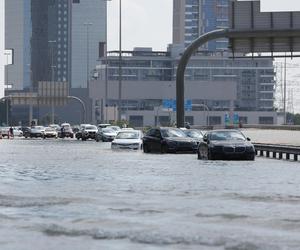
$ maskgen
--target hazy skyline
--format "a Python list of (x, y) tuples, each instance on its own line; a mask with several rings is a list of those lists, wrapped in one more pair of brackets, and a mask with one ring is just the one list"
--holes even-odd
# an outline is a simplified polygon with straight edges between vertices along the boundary
[[(153, 47), (154, 50), (166, 50), (168, 44), (172, 43), (172, 22), (173, 0), (122, 0), (122, 50), (131, 50), (135, 47)], [(119, 50), (119, 0), (108, 1), (108, 50)]]

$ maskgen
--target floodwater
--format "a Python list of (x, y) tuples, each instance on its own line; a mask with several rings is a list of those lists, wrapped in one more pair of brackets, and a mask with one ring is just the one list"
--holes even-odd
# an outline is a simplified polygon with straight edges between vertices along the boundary
[(13, 140), (0, 140), (0, 250), (99, 250), (125, 250), (176, 250), (180, 249), (189, 250), (203, 249), (212, 250), (300, 249), (300, 163), (260, 158), (253, 162), (198, 161), (196, 155), (184, 154), (144, 154), (140, 152), (111, 152), (109, 143), (84, 142), (73, 140), (34, 140), (17, 139)]

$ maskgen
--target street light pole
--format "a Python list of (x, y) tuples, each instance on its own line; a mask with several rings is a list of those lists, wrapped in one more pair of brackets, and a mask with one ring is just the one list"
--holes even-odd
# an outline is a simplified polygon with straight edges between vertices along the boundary
[(104, 105), (105, 109), (105, 122), (108, 123), (108, 58), (107, 53), (108, 53), (107, 49), (108, 31), (107, 25), (108, 27), (107, 20), (107, 2), (112, 0), (105, 0), (106, 4), (105, 20), (106, 24), (105, 29), (105, 101)]
[[(51, 81), (53, 85), (54, 82), (54, 77), (55, 79), (54, 72), (54, 45), (56, 42), (55, 40), (51, 40), (47, 42), (49, 43), (51, 47), (50, 46), (51, 60)], [(51, 123), (54, 124), (55, 109), (54, 104), (54, 97), (52, 97), (51, 104)]]
[[(9, 88), (8, 73), (8, 68), (9, 62), (8, 58), (10, 54), (11, 53), (5, 52), (4, 54), (6, 57), (6, 68), (5, 72), (6, 76), (5, 75), (6, 79), (6, 86), (7, 90)], [(6, 99), (6, 125), (9, 126), (9, 101), (10, 100)]]
[[(90, 68), (89, 63), (89, 27), (92, 26), (92, 23), (88, 22), (86, 22), (85, 21), (84, 26), (86, 26), (87, 38), (86, 36), (87, 44), (86, 50), (87, 48), (86, 55), (86, 72), (87, 70), (86, 74), (87, 74), (86, 76), (87, 86), (88, 98), (90, 94), (89, 92), (90, 90), (89, 72), (89, 66)], [(86, 121), (89, 119), (87, 119), (88, 117), (86, 113), (87, 118), (86, 116)]]
[(118, 95), (118, 120), (121, 121), (122, 102), (122, 2), (123, 1), (119, 0), (119, 78)]

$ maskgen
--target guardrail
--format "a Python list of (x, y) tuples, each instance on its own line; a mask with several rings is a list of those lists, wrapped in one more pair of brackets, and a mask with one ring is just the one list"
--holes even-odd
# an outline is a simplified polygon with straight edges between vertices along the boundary
[(268, 144), (254, 143), (255, 148), (256, 152), (256, 155), (265, 157), (269, 158), (278, 159), (292, 160), (297, 161), (299, 160), (300, 151), (300, 147), (287, 145), (278, 145)]

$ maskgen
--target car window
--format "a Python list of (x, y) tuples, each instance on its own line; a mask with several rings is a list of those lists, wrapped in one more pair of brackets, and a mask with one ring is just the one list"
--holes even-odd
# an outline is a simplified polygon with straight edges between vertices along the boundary
[(201, 131), (195, 130), (184, 130), (184, 132), (188, 137), (195, 138), (201, 138), (199, 139), (203, 138), (203, 133), (202, 135)]
[(85, 129), (92, 130), (97, 130), (97, 127), (95, 126), (86, 126)]
[(113, 133), (116, 131), (110, 128), (103, 128), (102, 131), (104, 133)]
[(237, 131), (219, 131), (215, 132), (212, 132), (210, 135), (210, 140), (215, 140), (219, 141), (224, 140), (240, 140), (245, 141), (246, 139), (243, 134)]
[(145, 134), (148, 136), (155, 137), (155, 131), (157, 130), (153, 129), (151, 129)]
[(139, 137), (139, 132), (131, 132), (127, 131), (129, 132), (119, 132), (117, 136), (115, 137), (118, 139), (138, 139)]
[(178, 129), (162, 129), (162, 136), (166, 138), (167, 137), (186, 137), (185, 133), (182, 130)]

